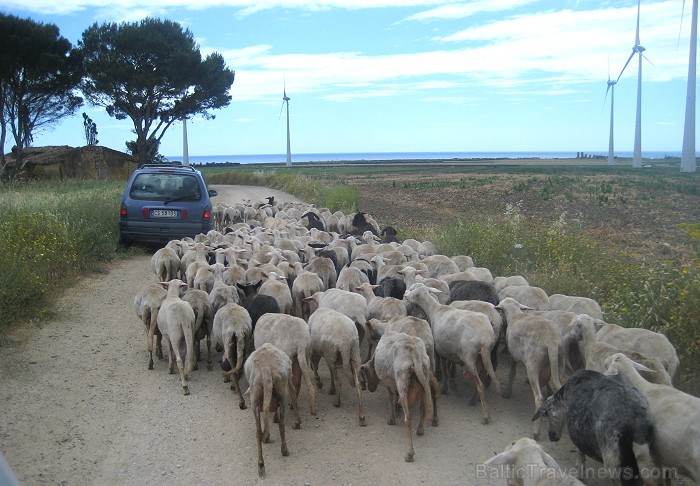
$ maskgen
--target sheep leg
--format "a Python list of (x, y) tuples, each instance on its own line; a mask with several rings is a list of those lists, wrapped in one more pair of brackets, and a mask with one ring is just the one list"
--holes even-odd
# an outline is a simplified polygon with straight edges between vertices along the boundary
[(285, 413), (285, 403), (286, 401), (282, 395), (278, 400), (277, 409), (279, 416), (278, 427), (280, 436), (281, 446), (281, 454), (284, 456), (288, 456), (289, 452), (286, 440), (285, 425), (284, 415)]
[(486, 371), (488, 377), (494, 384), (495, 389), (497, 394), (501, 395), (501, 389), (500, 382), (497, 377), (495, 373), (495, 369), (494, 365), (491, 360), (491, 353), (487, 347), (483, 347), (480, 349), (482, 364)]
[(474, 382), (475, 383), (482, 407), (483, 418), (482, 419), (482, 424), (489, 424), (491, 421), (488, 408), (485, 397), (485, 389), (483, 383), (480, 378), (475, 366), (471, 366), (469, 372), (472, 374)]
[[(148, 369), (152, 371), (154, 363), (153, 360), (153, 340), (157, 326), (157, 320), (152, 317), (149, 325), (148, 334), (147, 349), (149, 353), (149, 362)], [(160, 349), (162, 359), (162, 348), (161, 351)], [(150, 314), (153, 316), (156, 314)]]
[[(539, 381), (539, 371), (530, 369), (526, 366), (526, 371), (527, 375), (535, 401), (535, 410), (538, 411), (544, 400)], [(533, 439), (539, 442), (540, 436), (540, 429), (542, 418), (542, 416), (533, 422)]]
[(168, 360), (169, 374), (174, 374), (174, 354), (173, 347), (170, 341), (170, 339), (169, 338), (167, 342), (168, 346)]
[(254, 412), (256, 427), (256, 440), (258, 456), (258, 473), (261, 478), (265, 476), (265, 468), (263, 456), (262, 451), (262, 439), (263, 435), (262, 433), (260, 411), (259, 405), (254, 405)]
[(442, 376), (442, 394), (447, 394), (448, 392), (448, 379), (449, 381), (448, 375), (449, 375), (447, 362), (448, 363), (447, 359), (441, 357), (440, 360), (441, 364)]
[(238, 393), (239, 397), (239, 408), (242, 410), (246, 409), (246, 405), (241, 388), (239, 384), (239, 375), (240, 374), (236, 373), (232, 375), (233, 382), (231, 386), (233, 390), (234, 386)]
[[(366, 426), (366, 420), (364, 412), (363, 404), (362, 389), (360, 382), (359, 375), (359, 370), (358, 363), (350, 359), (350, 366), (354, 380), (354, 385), (357, 392), (358, 398), (358, 418), (360, 426)], [(340, 395), (338, 393), (338, 398)]]
[(329, 366), (331, 378), (331, 387), (329, 393), (331, 395), (335, 394), (336, 396), (333, 405), (337, 408), (341, 406), (341, 392), (342, 384), (339, 378), (337, 369), (335, 363), (333, 363)]
[(315, 390), (311, 381), (309, 366), (309, 362), (307, 360), (307, 355), (303, 354), (301, 360), (298, 355), (294, 358), (292, 370), (293, 372), (293, 378), (298, 396), (301, 386), (301, 378), (304, 378), (309, 396), (310, 410), (311, 415), (315, 416), (317, 413)]
[(439, 422), (437, 407), (437, 397), (440, 392), (438, 383), (433, 375), (430, 378), (431, 398), (433, 406), (433, 418), (431, 424), (434, 427), (438, 426)]
[(396, 421), (396, 411), (394, 397), (394, 392), (391, 387), (387, 386), (388, 399), (389, 409), (389, 416), (387, 422), (388, 425), (395, 425)]
[(318, 366), (321, 358), (320, 353), (312, 352), (310, 362), (311, 368), (313, 372), (316, 383), (317, 389), (322, 389), (323, 384), (320, 377), (318, 373)]
[[(404, 394), (399, 393), (399, 401), (400, 401), (404, 416), (404, 422), (406, 429), (408, 440), (408, 450), (405, 457), (405, 462), (413, 462), (414, 452), (413, 440), (412, 427), (412, 419), (410, 415), (410, 411), (407, 398)], [(423, 411), (423, 417), (424, 415), (424, 409)]]
[(156, 333), (156, 357), (159, 359), (163, 359), (162, 338), (162, 334), (160, 333)]
[(291, 395), (291, 406), (294, 411), (295, 415), (295, 423), (291, 426), (295, 429), (300, 429), (301, 423), (300, 414), (298, 404), (298, 394), (297, 394), (293, 384), (290, 380), (288, 385)]
[(501, 393), (502, 398), (509, 399), (512, 397), (512, 388), (517, 366), (517, 362), (511, 355), (510, 360), (510, 367), (508, 377), (508, 381), (505, 389), (502, 394)]
[(207, 332), (206, 336), (207, 354), (207, 367), (208, 371), (212, 371), (213, 367), (212, 357), (211, 352), (211, 339), (210, 332)]
[[(190, 393), (188, 385), (186, 382), (187, 377), (186, 374), (185, 365), (180, 354), (179, 347), (179, 343), (175, 342), (174, 344), (172, 341), (172, 336), (169, 341), (170, 345), (171, 351), (174, 351), (176, 361), (179, 372), (184, 395), (189, 395)], [(173, 369), (171, 365), (171, 370)]]

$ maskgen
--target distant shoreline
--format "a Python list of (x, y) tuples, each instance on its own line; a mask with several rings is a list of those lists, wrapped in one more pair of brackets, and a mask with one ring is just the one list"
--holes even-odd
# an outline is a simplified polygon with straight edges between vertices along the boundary
[[(521, 163), (525, 161), (574, 161), (581, 163), (607, 164), (607, 154), (580, 152), (399, 152), (373, 153), (336, 153), (292, 154), (292, 165), (320, 163), (420, 163), (440, 162), (445, 163), (475, 163), (512, 161)], [(286, 154), (253, 154), (251, 155), (215, 155), (189, 156), (189, 162), (194, 165), (207, 164), (254, 165), (281, 164), (286, 164)], [(680, 153), (670, 152), (649, 152), (643, 155), (643, 160), (664, 160), (680, 158)], [(616, 157), (617, 162), (624, 163), (631, 160), (632, 153), (620, 152)], [(168, 160), (175, 161), (182, 161), (182, 156), (167, 156)]]

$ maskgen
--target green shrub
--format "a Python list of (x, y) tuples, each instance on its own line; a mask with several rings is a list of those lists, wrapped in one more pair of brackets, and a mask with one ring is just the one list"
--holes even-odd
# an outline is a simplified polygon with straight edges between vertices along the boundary
[(113, 258), (118, 247), (118, 211), (123, 182), (41, 182), (0, 187), (0, 300), (0, 322), (7, 324), (42, 316), (49, 311), (55, 291), (59, 286), (63, 287), (80, 273), (94, 271), (97, 263), (107, 261)]

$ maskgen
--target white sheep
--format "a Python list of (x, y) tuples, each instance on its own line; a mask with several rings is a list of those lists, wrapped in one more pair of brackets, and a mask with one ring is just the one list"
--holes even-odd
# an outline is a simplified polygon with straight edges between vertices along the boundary
[(516, 285), (518, 286), (510, 286), (503, 288), (498, 294), (500, 302), (501, 301), (507, 298), (512, 298), (520, 304), (535, 310), (548, 310), (550, 307), (549, 298), (545, 291), (538, 287)]
[(178, 277), (180, 266), (180, 258), (175, 250), (169, 247), (165, 247), (157, 250), (153, 255), (151, 259), (151, 267), (159, 281), (169, 281)]
[(228, 303), (219, 309), (214, 316), (212, 330), (212, 336), (217, 346), (223, 347), (222, 363), (228, 363), (232, 369), (222, 372), (225, 379), (232, 378), (231, 389), (238, 392), (240, 409), (245, 409), (245, 401), (239, 383), (239, 374), (247, 355), (252, 351), (252, 320), (246, 309), (235, 303)]
[[(168, 338), (169, 358), (169, 372), (174, 374), (174, 362), (176, 362), (180, 375), (184, 395), (190, 395), (189, 387), (186, 382), (193, 367), (194, 352), (193, 341), (193, 329), (195, 321), (195, 316), (191, 305), (180, 298), (180, 293), (188, 285), (178, 279), (174, 279), (168, 282), (160, 282), (167, 291), (167, 294), (158, 313), (157, 320), (158, 327), (161, 333)], [(180, 353), (180, 343), (184, 338), (186, 349), (186, 361), (184, 365)]]
[(306, 270), (314, 272), (320, 277), (324, 284), (325, 290), (336, 287), (337, 277), (337, 273), (333, 261), (329, 258), (315, 256), (310, 260), (305, 268)]
[(292, 362), (293, 376), (293, 384), (295, 393), (299, 393), (302, 378), (305, 382), (309, 397), (311, 415), (317, 415), (315, 389), (311, 380), (311, 370), (310, 363), (312, 350), (309, 326), (303, 319), (291, 315), (276, 313), (268, 313), (262, 315), (257, 322), (253, 333), (255, 349), (266, 343), (274, 344), (288, 355)]
[[(366, 322), (369, 317), (369, 311), (366, 299), (360, 294), (333, 288), (322, 292), (318, 292), (303, 300), (315, 307), (311, 307), (312, 314), (316, 308), (327, 308), (334, 309), (347, 316), (356, 324), (361, 345), (365, 340), (366, 330)], [(368, 360), (370, 357), (368, 348), (367, 357), (363, 362)]]
[(471, 256), (460, 255), (450, 257), (457, 265), (460, 271), (465, 271), (474, 266), (473, 260)]
[(605, 342), (597, 341), (594, 320), (586, 314), (578, 315), (570, 325), (572, 338), (581, 341), (581, 349), (586, 369), (604, 373), (607, 367), (605, 361), (608, 357), (621, 352), (630, 358), (652, 370), (652, 372), (640, 372), (642, 376), (650, 382), (667, 385), (671, 385), (671, 379), (658, 357), (650, 358), (633, 351), (625, 351)]
[(258, 291), (258, 295), (267, 295), (273, 297), (278, 303), (281, 312), (287, 314), (292, 315), (293, 303), (292, 294), (290, 289), (286, 282), (286, 278), (276, 272), (269, 272), (262, 275), (268, 279), (263, 282)]
[(195, 322), (193, 330), (195, 357), (193, 364), (193, 370), (198, 370), (198, 362), (201, 358), (200, 341), (206, 337), (207, 355), (207, 369), (212, 371), (211, 344), (211, 338), (212, 326), (215, 312), (209, 300), (209, 296), (206, 292), (196, 289), (188, 289), (181, 298), (190, 304), (195, 314)]
[(449, 304), (452, 307), (459, 309), (468, 310), (485, 314), (488, 318), (494, 331), (496, 338), (496, 348), (498, 345), (498, 341), (504, 328), (503, 327), (503, 319), (500, 312), (496, 309), (494, 305), (488, 302), (477, 300), (466, 300), (464, 301), (454, 301)]
[(652, 442), (652, 453), (657, 464), (678, 468), (682, 474), (686, 474), (696, 481), (700, 481), (700, 399), (669, 386), (649, 383), (636, 370), (645, 368), (631, 360), (621, 352), (606, 359), (607, 368), (605, 374), (610, 376), (619, 375), (627, 383), (635, 387), (647, 398), (654, 424)]
[(483, 462), (487, 467), (498, 468), (500, 477), (506, 479), (507, 486), (585, 486), (582, 482), (564, 472), (553, 458), (543, 450), (541, 446), (534, 440), (530, 438), (523, 437), (506, 447), (504, 451)]
[(389, 319), (394, 316), (407, 316), (408, 314), (406, 303), (405, 301), (392, 297), (381, 297), (374, 294), (373, 289), (380, 286), (370, 284), (367, 282), (355, 287), (353, 290), (360, 294), (366, 299), (370, 318), (385, 320)]
[(157, 322), (157, 316), (162, 303), (167, 294), (166, 290), (158, 283), (154, 283), (147, 286), (138, 294), (134, 297), (134, 308), (137, 315), (142, 321), (146, 329), (147, 335), (147, 349), (149, 353), (149, 360), (148, 369), (153, 370), (153, 339), (155, 335), (157, 339), (156, 352), (156, 356), (162, 359), (163, 356), (161, 343), (162, 339), (162, 335), (158, 329)]
[[(269, 412), (277, 412), (281, 446), (281, 452), (284, 457), (289, 455), (285, 432), (285, 410), (287, 401), (288, 391), (291, 391), (291, 403), (296, 416), (296, 425), (300, 423), (296, 396), (292, 384), (292, 366), (290, 358), (282, 351), (269, 343), (265, 343), (251, 353), (245, 363), (244, 369), (246, 378), (249, 384), (249, 390), (251, 402), (256, 424), (256, 438), (258, 457), (258, 473), (260, 477), (265, 477), (265, 466), (262, 451), (262, 442), (269, 443)], [(262, 425), (260, 415), (261, 411), (263, 415)]]
[(293, 314), (297, 317), (307, 320), (310, 314), (308, 303), (303, 300), (310, 297), (317, 292), (324, 292), (324, 287), (323, 282), (317, 274), (303, 269), (296, 275), (292, 284)]
[(595, 319), (603, 319), (603, 313), (599, 304), (593, 299), (585, 297), (575, 296), (571, 296), (563, 294), (553, 294), (549, 296), (549, 309), (554, 310), (561, 310), (571, 312), (578, 314), (585, 314)]
[[(466, 310), (462, 310), (440, 304), (429, 294), (440, 292), (417, 282), (406, 292), (405, 297), (408, 301), (417, 305), (426, 313), (433, 332), (435, 343), (435, 350), (441, 356), (443, 370), (447, 370), (446, 363), (450, 361), (463, 366), (463, 378), (468, 379), (473, 379), (481, 402), (483, 415), (482, 422), (487, 425), (491, 420), (485, 397), (484, 388), (479, 372), (478, 362), (480, 358), (484, 368), (494, 383), (498, 393), (500, 393), (500, 386), (492, 365), (490, 353), (495, 344), (495, 336), (491, 325), (487, 317), (483, 314)], [(443, 372), (443, 392), (446, 392), (448, 373)]]
[(341, 381), (338, 375), (337, 367), (340, 366), (349, 380), (351, 385), (355, 387), (358, 398), (358, 420), (360, 426), (366, 426), (359, 372), (360, 363), (360, 343), (356, 324), (348, 317), (334, 309), (324, 308), (319, 308), (310, 315), (309, 322), (312, 349), (311, 364), (318, 388), (323, 387), (318, 371), (318, 365), (321, 357), (323, 357), (330, 372), (331, 380), (329, 394), (336, 395), (333, 405), (338, 408), (341, 404)]
[(649, 357), (659, 357), (664, 364), (671, 379), (673, 379), (676, 373), (680, 363), (676, 350), (667, 337), (663, 334), (646, 329), (640, 328), (625, 328), (615, 324), (608, 323), (597, 329), (596, 337), (599, 341), (608, 343), (620, 349), (635, 351)]
[[(369, 283), (369, 279), (368, 275), (355, 266), (345, 266), (340, 271), (338, 275), (335, 288), (352, 292), (363, 283)], [(353, 264), (357, 261), (356, 259)]]
[[(563, 347), (561, 334), (551, 321), (539, 316), (525, 313), (521, 304), (511, 298), (506, 298), (496, 307), (503, 310), (506, 322), (506, 338), (511, 361), (508, 384), (503, 394), (504, 398), (511, 398), (513, 380), (516, 372), (517, 362), (524, 363), (528, 380), (534, 397), (536, 411), (546, 399), (541, 388), (550, 383), (554, 392), (561, 388), (560, 372), (563, 367)], [(540, 420), (535, 420), (533, 427), (533, 439), (538, 440), (540, 436)]]
[[(416, 434), (421, 437), (424, 433), (424, 423), (426, 416), (433, 420), (433, 390), (437, 391), (437, 383), (432, 373), (429, 360), (423, 341), (418, 337), (389, 330), (380, 339), (373, 358), (361, 366), (361, 373), (369, 392), (375, 392), (380, 380), (387, 386), (389, 415), (387, 423), (393, 426), (396, 422), (396, 410), (394, 404), (398, 401), (402, 409), (408, 437), (408, 448), (405, 458), (406, 462), (413, 462), (414, 451), (410, 408), (415, 401), (420, 402), (420, 415)], [(432, 426), (438, 425), (436, 416)]]
[(432, 278), (436, 278), (442, 275), (457, 273), (460, 271), (456, 263), (447, 256), (439, 254), (433, 254), (429, 256), (421, 257), (420, 262), (428, 266), (428, 277)]
[[(396, 332), (402, 332), (422, 339), (430, 362), (432, 373), (436, 371), (434, 337), (429, 323), (424, 319), (418, 318), (414, 316), (395, 316), (387, 320), (371, 319), (367, 320), (367, 326), (369, 333), (369, 337), (375, 344), (388, 329)], [(435, 408), (435, 414), (437, 418), (437, 412)]]
[(530, 286), (529, 282), (523, 277), (519, 275), (512, 276), (498, 276), (493, 279), (493, 285), (499, 293), (503, 288), (510, 286)]

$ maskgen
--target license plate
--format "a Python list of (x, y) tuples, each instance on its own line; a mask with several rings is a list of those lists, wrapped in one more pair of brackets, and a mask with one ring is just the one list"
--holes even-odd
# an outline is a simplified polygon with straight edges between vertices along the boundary
[(152, 209), (150, 212), (150, 216), (153, 217), (158, 218), (179, 217), (179, 211), (175, 210)]

